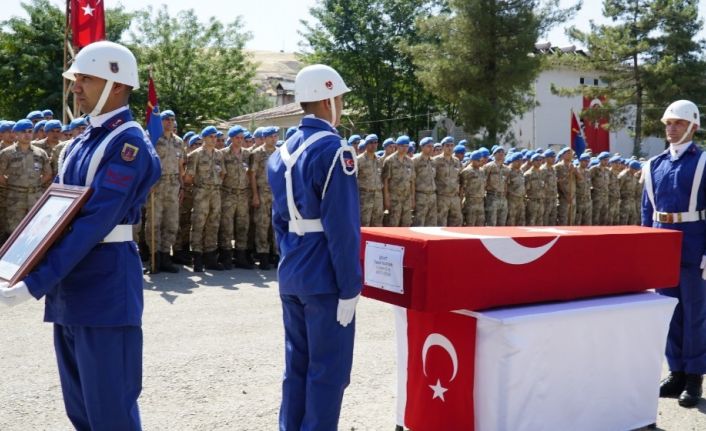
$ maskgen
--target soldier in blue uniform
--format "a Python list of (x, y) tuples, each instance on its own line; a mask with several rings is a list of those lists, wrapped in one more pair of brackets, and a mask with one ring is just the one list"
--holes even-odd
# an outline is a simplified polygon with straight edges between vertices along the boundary
[(281, 255), (278, 274), (285, 332), (285, 368), (279, 424), (281, 430), (336, 430), (344, 391), (349, 384), (354, 342), (354, 315), (361, 288), (361, 271), (359, 263), (360, 221), (355, 152), (339, 135), (334, 126), (339, 124), (342, 105), (342, 95), (349, 90), (338, 73), (327, 65), (312, 65), (300, 70), (295, 81), (295, 100), (301, 104), (305, 114), (296, 133), (268, 160), (268, 177), (273, 193), (273, 223)]
[(693, 102), (680, 100), (671, 104), (666, 110), (661, 120), (665, 125), (669, 149), (649, 160), (643, 167), (644, 188), (642, 202), (642, 225), (683, 231), (680, 276), (679, 284), (674, 288), (662, 289), (658, 293), (679, 299), (670, 324), (666, 352), (670, 375), (660, 385), (660, 397), (679, 397), (678, 402), (682, 407), (694, 407), (702, 395), (702, 376), (706, 370), (706, 178), (703, 174), (706, 163), (706, 154), (692, 141), (694, 134), (700, 125), (699, 110)]
[(64, 236), (50, 248), (42, 261), (20, 282), (11, 287), (0, 286), (0, 302), (11, 306), (33, 298), (46, 297), (44, 321), (54, 322), (54, 342), (65, 406), (69, 418), (76, 430), (140, 430), (141, 424), (137, 402), (142, 386), (142, 337), (141, 322), (143, 307), (142, 270), (137, 246), (132, 239), (132, 225), (139, 222), (141, 208), (151, 187), (160, 177), (159, 159), (141, 127), (135, 122), (127, 105), (131, 91), (139, 87), (137, 63), (134, 56), (126, 47), (103, 40), (87, 46), (80, 51), (64, 77), (75, 81), (73, 90), (82, 111), (89, 114), (89, 127), (68, 146), (61, 161), (56, 181), (63, 184), (91, 187), (92, 193)]

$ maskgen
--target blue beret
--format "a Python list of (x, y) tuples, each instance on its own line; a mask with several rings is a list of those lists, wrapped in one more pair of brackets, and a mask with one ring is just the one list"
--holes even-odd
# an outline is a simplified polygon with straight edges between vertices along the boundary
[(63, 133), (67, 133), (71, 131), (72, 130), (70, 124), (67, 124), (62, 126), (61, 131)]
[(44, 127), (47, 121), (45, 120), (41, 120), (36, 123), (33, 128), (34, 133), (38, 132), (39, 130), (43, 130)]
[(44, 117), (43, 116), (41, 111), (31, 111), (31, 112), (27, 114), (26, 119), (32, 120), (36, 119), (40, 119)]
[(589, 162), (589, 167), (595, 166), (599, 164), (599, 159), (596, 157), (592, 157), (590, 163)]
[(565, 154), (570, 151), (570, 148), (568, 147), (564, 147), (558, 152), (557, 157), (560, 158)]
[(412, 151), (414, 151), (416, 148), (416, 143), (413, 141), (411, 141), (408, 145), (409, 149)]
[(365, 149), (366, 143), (365, 141), (360, 141), (357, 147), (359, 151), (361, 151)]
[(465, 139), (462, 140), (458, 142), (460, 143), (457, 144), (461, 145), (466, 146), (467, 142), (467, 140)]
[(543, 156), (546, 158), (551, 157), (555, 157), (555, 155), (556, 155), (554, 151), (550, 149), (546, 149), (548, 150), (544, 151)]
[(46, 109), (42, 111), (42, 115), (43, 117), (50, 116), (54, 117), (53, 111), (49, 109)]
[(453, 144), (454, 142), (454, 138), (451, 136), (446, 136), (441, 140), (441, 144), (443, 145), (448, 144)]
[(8, 121), (1, 121), (0, 124), (0, 133), (7, 132), (5, 131), (10, 131), (12, 128), (12, 124)]
[(264, 128), (261, 133), (263, 138), (266, 137), (268, 137), (277, 134), (280, 128), (273, 126), (265, 128)]
[(442, 146), (442, 144), (440, 143), (434, 143), (433, 146), (434, 149), (440, 149)]
[(262, 133), (264, 129), (263, 127), (258, 127), (253, 133), (253, 137), (256, 138), (263, 138)]
[(605, 159), (609, 159), (611, 156), (609, 152), (605, 151), (602, 151), (597, 157), (597, 158), (599, 161)]
[(589, 160), (591, 159), (591, 155), (588, 153), (582, 153), (579, 158), (579, 160)]
[(189, 141), (189, 146), (192, 146), (198, 143), (202, 140), (201, 136), (196, 134), (190, 138)]
[(490, 152), (487, 148), (483, 147), (482, 147), (478, 150), (481, 154), (482, 159), (483, 158), (487, 158), (491, 156)]
[(543, 148), (539, 147), (540, 148), (536, 148), (535, 151), (537, 153), (542, 153), (544, 152)]
[(497, 152), (502, 151), (504, 152), (504, 148), (502, 146), (498, 145), (494, 146), (491, 152), (492, 155), (495, 155)]
[(377, 157), (382, 157), (384, 155), (384, 151), (382, 150), (380, 150), (375, 153)]
[(58, 120), (50, 120), (49, 122), (48, 120), (44, 126), (44, 132), (48, 132), (52, 130), (60, 130), (62, 129), (62, 125), (60, 121)]
[(388, 138), (382, 143), (383, 148), (387, 148), (390, 145), (395, 144), (394, 140), (392, 138)]
[(420, 143), (420, 147), (422, 147), (426, 145), (434, 144), (434, 142), (433, 138), (429, 137), (424, 137), (426, 138), (421, 139)]
[(641, 163), (637, 160), (632, 160), (631, 162), (630, 160), (629, 167), (632, 169), (640, 170), (642, 167)]
[(85, 117), (80, 117), (73, 120), (72, 120), (70, 124), (72, 127), (73, 128), (81, 126), (89, 126)]
[(477, 161), (481, 160), (482, 156), (481, 152), (480, 150), (476, 150), (471, 153), (470, 159), (476, 161)]
[(193, 137), (196, 133), (193, 131), (187, 131), (189, 132), (185, 133), (182, 139), (184, 141), (188, 144), (191, 137)]
[(201, 131), (200, 136), (203, 138), (213, 135), (217, 135), (218, 131), (215, 126), (207, 126)]
[(288, 139), (294, 134), (298, 131), (298, 127), (294, 126), (288, 128), (285, 134), (285, 140)]
[(531, 160), (531, 157), (535, 154), (537, 154), (533, 151), (525, 151), (527, 152), (523, 152), (523, 159), (526, 160)]
[(253, 135), (249, 132), (245, 132), (244, 137), (245, 140), (253, 139)]
[(160, 113), (160, 117), (162, 120), (166, 118), (175, 118), (175, 113), (171, 110), (165, 110)]
[(410, 144), (410, 140), (409, 136), (405, 135), (401, 135), (395, 140), (395, 144), (406, 145)]
[(349, 136), (348, 141), (349, 145), (352, 145), (361, 140), (361, 136), (357, 134), (356, 134)]
[(370, 134), (365, 137), (365, 143), (376, 142), (379, 140), (377, 135), (375, 134)]
[(238, 125), (231, 127), (228, 131), (228, 136), (232, 138), (233, 137), (238, 136), (236, 135), (243, 133), (244, 135), (244, 130), (242, 126)]
[(12, 130), (14, 132), (22, 132), (27, 130), (31, 130), (33, 129), (33, 125), (30, 119), (23, 119), (18, 121), (13, 125)]
[(531, 162), (534, 162), (540, 160), (540, 161), (544, 159), (544, 156), (540, 153), (536, 153), (530, 158)]
[(222, 138), (224, 136), (223, 132), (219, 130), (220, 131), (217, 131), (216, 135), (218, 138)]
[(459, 144), (454, 147), (453, 152), (454, 154), (461, 153), (465, 153), (466, 151), (466, 150), (465, 146)]

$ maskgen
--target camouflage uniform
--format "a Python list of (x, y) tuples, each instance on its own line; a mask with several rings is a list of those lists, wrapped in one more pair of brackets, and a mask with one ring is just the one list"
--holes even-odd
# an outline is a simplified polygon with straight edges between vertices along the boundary
[(592, 187), (592, 198), (593, 212), (592, 216), (593, 220), (593, 225), (599, 226), (609, 225), (609, 190), (610, 174), (607, 169), (598, 165), (590, 168)]
[(618, 176), (612, 168), (609, 171), (610, 176), (609, 183), (609, 220), (608, 224), (613, 225), (618, 225), (620, 222), (620, 210), (621, 206), (620, 202), (621, 194), (620, 189), (620, 185), (618, 180)]
[(431, 158), (419, 153), (412, 158), (415, 172), (415, 211), (414, 226), (437, 226), (437, 208), (436, 185), (435, 180), (436, 170), (433, 162)]
[(176, 241), (174, 245), (174, 249), (185, 253), (190, 251), (191, 214), (192, 213), (194, 196), (194, 187), (190, 184), (185, 184), (182, 191), (182, 197), (179, 208), (179, 224)]
[(247, 175), (248, 163), (242, 150), (238, 154), (234, 152), (232, 147), (227, 147), (219, 151), (223, 154), (226, 174), (221, 187), (221, 201), (222, 205), (220, 225), (219, 242), (222, 249), (232, 250), (232, 242), (235, 238), (235, 249), (241, 251), (246, 250), (250, 217), (250, 195), (249, 180)]
[(382, 161), (375, 156), (369, 157), (367, 153), (363, 152), (357, 157), (358, 171), (358, 185), (360, 198), (361, 218), (361, 225), (366, 226), (381, 227), (383, 220), (383, 203), (382, 180), (381, 174), (382, 168)]
[(412, 195), (412, 187), (415, 180), (415, 171), (411, 159), (404, 155), (400, 160), (397, 153), (393, 153), (383, 161), (382, 176), (383, 184), (387, 179), (390, 204), (389, 213), (386, 220), (385, 225), (395, 227), (407, 227), (411, 226)]
[(575, 224), (576, 216), (576, 182), (577, 182), (575, 169), (572, 164), (567, 165), (561, 161), (553, 166), (556, 177), (558, 197), (557, 224), (561, 226), (566, 226)]
[(543, 207), (544, 211), (542, 225), (547, 226), (552, 226), (556, 225), (557, 219), (558, 191), (557, 178), (553, 167), (549, 167), (545, 162), (540, 169), (541, 174), (542, 172), (545, 187)]
[(539, 226), (543, 224), (544, 220), (544, 203), (545, 199), (544, 190), (545, 185), (544, 180), (544, 175), (541, 170), (532, 167), (524, 173), (526, 193), (527, 200), (526, 205), (526, 224), (529, 226)]
[(452, 156), (447, 159), (442, 153), (432, 159), (436, 171), (435, 176), (437, 208), (437, 217), (436, 221), (438, 226), (461, 226), (463, 222), (463, 217), (461, 209), (461, 198), (459, 193), (460, 183), (460, 173), (462, 169), (461, 163), (456, 157)]
[(187, 175), (193, 176), (193, 199), (194, 205), (191, 220), (191, 242), (192, 250), (197, 253), (211, 253), (217, 251), (218, 231), (220, 222), (221, 202), (220, 188), (224, 171), (223, 155), (215, 149), (209, 152), (205, 147), (201, 147), (187, 155)]
[(506, 226), (524, 226), (526, 222), (525, 196), (526, 194), (525, 180), (523, 172), (519, 169), (516, 170), (510, 169), (507, 180), (507, 192), (508, 212)]
[(461, 171), (460, 178), (460, 184), (463, 191), (464, 199), (463, 204), (464, 226), (485, 226), (485, 216), (484, 201), (486, 185), (486, 177), (481, 168), (475, 168), (471, 165), (469, 165)]
[(58, 163), (62, 152), (66, 146), (72, 142), (72, 139), (69, 140), (61, 141), (52, 149), (51, 153), (46, 153), (50, 158), (50, 164), (52, 171), (52, 175), (55, 176), (58, 174)]
[(585, 225), (590, 226), (592, 223), (592, 211), (591, 188), (591, 171), (582, 167), (577, 167), (580, 177), (577, 176), (576, 185), (576, 216), (575, 225)]
[(151, 234), (154, 230), (154, 239), (155, 247), (154, 251), (169, 254), (176, 240), (177, 231), (179, 226), (179, 194), (181, 186), (181, 168), (185, 161), (185, 153), (183, 141), (178, 136), (173, 135), (169, 138), (163, 135), (156, 142), (155, 149), (160, 160), (161, 168), (161, 177), (151, 191), (152, 195), (147, 201), (146, 224), (145, 228), (148, 244), (152, 244)]
[(507, 215), (507, 200), (506, 196), (507, 186), (507, 177), (510, 169), (494, 161), (486, 164), (482, 169), (486, 176), (485, 218), (487, 226), (505, 226)]
[(19, 144), (14, 144), (0, 151), (0, 175), (7, 177), (6, 182), (7, 191), (5, 204), (6, 208), (7, 234), (11, 233), (42, 195), (45, 183), (51, 176), (51, 168), (49, 159), (44, 151), (31, 145), (26, 151), (21, 150)]
[(644, 186), (642, 175), (642, 170), (640, 170), (635, 173), (636, 182), (634, 202), (635, 206), (633, 210), (637, 226), (641, 224), (641, 207), (642, 197)]
[(254, 173), (260, 205), (254, 210), (255, 222), (255, 248), (257, 253), (262, 254), (269, 254), (272, 248), (274, 239), (271, 234), (272, 193), (267, 178), (267, 174), (266, 165), (270, 155), (275, 151), (275, 147), (268, 149), (266, 145), (262, 145), (252, 152), (251, 157), (250, 170)]
[(630, 169), (626, 169), (621, 172), (617, 176), (620, 194), (620, 212), (619, 210), (620, 219), (618, 223), (621, 225), (633, 225), (638, 224), (638, 220), (636, 219), (634, 210), (635, 206), (635, 202), (634, 202), (636, 194), (635, 189), (639, 186), (637, 178), (633, 174)]

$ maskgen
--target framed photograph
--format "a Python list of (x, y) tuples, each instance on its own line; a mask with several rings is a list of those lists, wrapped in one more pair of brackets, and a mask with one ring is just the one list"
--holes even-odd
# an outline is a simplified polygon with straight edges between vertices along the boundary
[(5, 243), (0, 250), (0, 280), (7, 281), (11, 286), (19, 281), (37, 265), (51, 245), (62, 235), (90, 195), (91, 189), (87, 187), (52, 184), (45, 192), (24, 218)]

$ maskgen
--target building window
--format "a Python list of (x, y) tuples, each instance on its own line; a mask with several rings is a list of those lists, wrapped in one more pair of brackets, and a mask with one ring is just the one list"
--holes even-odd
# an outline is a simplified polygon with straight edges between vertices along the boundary
[(585, 81), (584, 77), (580, 77), (580, 84), (583, 85)]
[(598, 86), (599, 85), (599, 81), (598, 79), (594, 79), (594, 86)]

